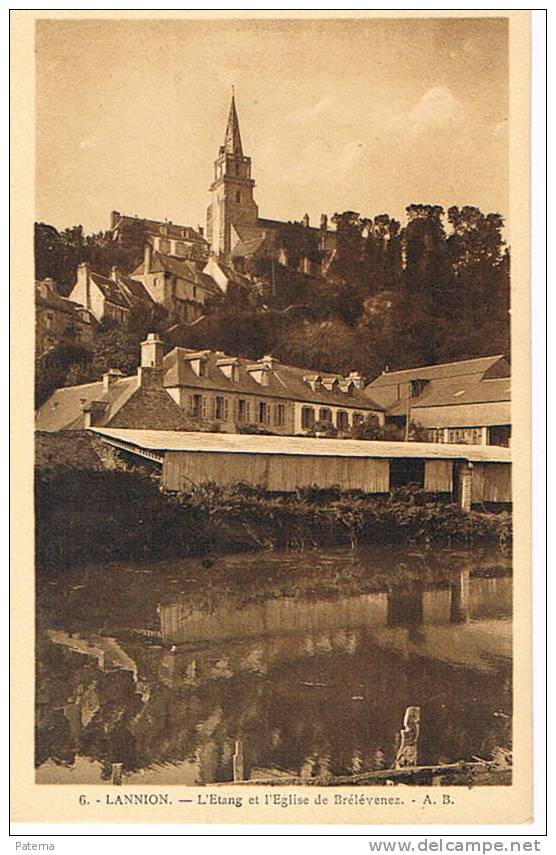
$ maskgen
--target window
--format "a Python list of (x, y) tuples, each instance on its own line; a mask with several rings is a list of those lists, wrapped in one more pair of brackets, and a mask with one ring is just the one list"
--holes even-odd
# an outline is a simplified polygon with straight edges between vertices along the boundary
[(159, 252), (164, 253), (170, 253), (171, 248), (171, 244), (169, 240), (163, 239), (159, 239)]
[(46, 327), (50, 329), (52, 326), (53, 316), (54, 315), (50, 313), (46, 313), (45, 318), (45, 322)]
[(213, 403), (214, 409), (213, 416), (218, 420), (222, 420), (226, 421), (228, 418), (228, 401), (226, 398), (219, 396), (215, 396)]
[(186, 244), (182, 242), (178, 241), (175, 245), (175, 254), (180, 256), (184, 256), (184, 258), (187, 254)]
[(240, 204), (241, 202), (241, 195), (240, 191), (237, 191), (236, 194), (236, 203)]
[(265, 402), (261, 401), (258, 408), (258, 420), (260, 424), (270, 424), (270, 409), (269, 405)]
[(238, 176), (239, 176), (239, 164), (236, 163), (235, 166), (235, 175)]
[(198, 419), (202, 418), (203, 410), (203, 400), (202, 395), (198, 394), (190, 395), (190, 415), (194, 418)]
[(434, 443), (444, 443), (444, 429), (440, 428), (441, 429), (429, 429), (427, 432), (427, 441)]
[(301, 416), (301, 422), (303, 430), (310, 430), (313, 428), (315, 421), (315, 412), (314, 408), (310, 407), (302, 407)]
[(448, 430), (448, 443), (461, 444), (482, 444), (483, 438), (482, 428), (453, 428)]
[(274, 424), (279, 427), (283, 427), (285, 423), (285, 404), (276, 404), (274, 414)]
[(195, 300), (197, 299), (198, 291), (197, 287), (194, 285), (192, 289), (193, 297), (194, 301)]
[(243, 423), (249, 422), (250, 415), (250, 411), (249, 402), (244, 399), (239, 399), (237, 403), (237, 416), (238, 422)]
[(331, 424), (332, 422), (332, 413), (330, 409), (326, 408), (321, 408), (319, 411), (319, 421), (325, 422)]
[(364, 413), (360, 413), (358, 412), (353, 414), (353, 424), (354, 426), (359, 425), (364, 423), (365, 419), (365, 415)]
[(337, 416), (337, 428), (340, 430), (346, 430), (349, 426), (349, 417), (347, 411), (338, 411)]
[(206, 377), (207, 375), (207, 364), (206, 360), (199, 360), (198, 367), (198, 376), (201, 377)]
[(415, 398), (419, 396), (424, 390), (428, 382), (427, 380), (421, 379), (410, 380), (410, 397)]

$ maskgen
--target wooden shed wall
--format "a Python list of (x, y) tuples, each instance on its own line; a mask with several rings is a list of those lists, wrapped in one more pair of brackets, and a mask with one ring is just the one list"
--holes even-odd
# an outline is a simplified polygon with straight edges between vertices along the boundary
[(322, 487), (340, 486), (343, 490), (358, 489), (373, 493), (386, 493), (389, 489), (389, 460), (361, 458), (250, 454), (246, 453), (237, 454), (216, 452), (168, 452), (165, 456), (163, 468), (163, 487), (172, 490), (182, 490), (192, 483), (197, 484), (212, 480), (222, 485), (240, 481), (261, 486), (270, 491), (290, 492), (300, 487), (315, 485)]
[(425, 469), (424, 490), (431, 492), (451, 492), (453, 488), (453, 460), (425, 460)]
[(476, 463), (473, 468), (472, 481), (472, 503), (490, 502), (495, 503), (510, 503), (512, 499), (511, 478), (511, 466), (504, 463)]

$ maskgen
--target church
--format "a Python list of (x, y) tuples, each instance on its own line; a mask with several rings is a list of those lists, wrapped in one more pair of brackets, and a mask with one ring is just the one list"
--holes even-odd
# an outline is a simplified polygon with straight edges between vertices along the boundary
[[(278, 255), (281, 249), (280, 232), (287, 226), (285, 222), (261, 217), (253, 194), (255, 182), (252, 176), (251, 158), (244, 155), (234, 94), (231, 101), (224, 140), (214, 164), (214, 178), (210, 187), (211, 201), (207, 211), (206, 237), (210, 247), (210, 254), (218, 259), (238, 261), (258, 255)], [(335, 241), (335, 232), (329, 229), (327, 216), (323, 213), (319, 227), (311, 227), (307, 213), (303, 218), (303, 225), (313, 233), (318, 250), (325, 255), (333, 252)], [(287, 260), (282, 256), (283, 263)]]

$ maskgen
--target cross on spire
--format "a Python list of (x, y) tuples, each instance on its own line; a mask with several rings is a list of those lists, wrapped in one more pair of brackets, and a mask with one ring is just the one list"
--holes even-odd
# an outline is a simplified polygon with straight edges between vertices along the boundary
[(225, 136), (224, 149), (227, 153), (241, 155), (243, 154), (238, 118), (235, 105), (235, 87), (232, 85), (232, 95), (228, 119)]

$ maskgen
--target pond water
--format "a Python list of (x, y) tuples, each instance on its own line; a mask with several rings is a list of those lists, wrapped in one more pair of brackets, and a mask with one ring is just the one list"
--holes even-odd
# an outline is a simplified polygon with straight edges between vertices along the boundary
[(429, 764), (490, 756), (498, 747), (510, 748), (511, 718), (512, 589), (510, 559), (497, 551), (409, 550), (396, 547), (273, 552), (137, 565), (116, 565), (74, 569), (59, 577), (39, 576), (37, 590), (36, 780), (41, 783), (100, 783), (109, 779), (113, 763), (122, 763), (124, 784), (200, 784), (232, 780), (232, 759), (237, 739), (243, 742), (244, 776), (259, 781), (288, 774), (300, 776), (345, 775), (392, 766), (406, 706), (422, 707), (418, 763)]

